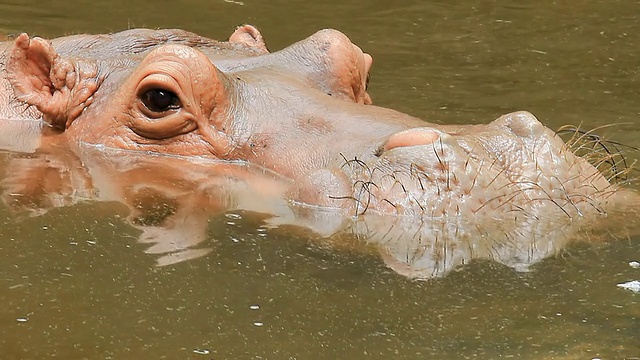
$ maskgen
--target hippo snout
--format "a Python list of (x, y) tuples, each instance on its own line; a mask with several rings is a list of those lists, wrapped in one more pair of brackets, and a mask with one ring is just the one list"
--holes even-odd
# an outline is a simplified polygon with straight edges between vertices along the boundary
[(362, 158), (348, 159), (342, 167), (352, 182), (352, 198), (356, 199), (358, 211), (362, 213), (369, 211), (423, 217), (431, 217), (511, 214), (515, 212), (525, 212), (527, 217), (535, 217), (542, 212), (549, 213), (556, 211), (561, 215), (570, 216), (579, 215), (594, 205), (594, 200), (611, 192), (611, 185), (599, 172), (584, 159), (577, 156), (549, 129), (544, 126), (531, 113), (519, 112), (506, 115), (489, 124), (470, 127), (440, 126), (415, 127), (395, 132), (386, 138), (369, 161)]

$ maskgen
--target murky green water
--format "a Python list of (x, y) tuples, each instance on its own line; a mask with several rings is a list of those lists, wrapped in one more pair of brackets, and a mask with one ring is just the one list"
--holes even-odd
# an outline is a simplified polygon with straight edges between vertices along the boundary
[[(617, 283), (640, 278), (640, 269), (631, 268), (627, 262), (640, 259), (640, 236), (595, 243), (574, 243), (523, 273), (490, 261), (478, 261), (444, 277), (422, 282), (408, 280), (388, 268), (376, 252), (352, 239), (322, 240), (311, 232), (293, 227), (267, 228), (262, 214), (238, 211), (209, 218), (199, 249), (212, 249), (207, 255), (165, 267), (155, 267), (159, 255), (144, 253), (151, 245), (138, 242), (142, 230), (133, 226), (128, 208), (115, 202), (88, 202), (55, 208), (37, 217), (14, 213), (6, 204), (0, 210), (0, 359), (154, 359), (158, 358), (231, 359), (419, 359), (428, 358), (615, 359), (640, 357), (640, 295), (616, 287)], [(512, 110), (529, 109), (552, 129), (569, 122), (590, 128), (613, 123), (620, 125), (601, 131), (629, 145), (640, 146), (638, 88), (640, 81), (640, 5), (631, 1), (535, 2), (504, 2), (340, 1), (232, 1), (77, 1), (70, 3), (31, 1), (0, 4), (0, 27), (5, 33), (26, 32), (49, 37), (82, 32), (110, 32), (132, 27), (180, 27), (214, 38), (226, 38), (238, 23), (257, 24), (273, 51), (326, 27), (338, 28), (375, 58), (370, 91), (375, 102), (441, 123), (483, 123)], [(174, 208), (158, 206), (157, 218)]]

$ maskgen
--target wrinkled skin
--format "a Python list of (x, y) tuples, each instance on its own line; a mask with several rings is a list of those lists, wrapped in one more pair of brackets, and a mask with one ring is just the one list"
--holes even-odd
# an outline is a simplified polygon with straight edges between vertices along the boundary
[(21, 130), (19, 125), (3, 131), (4, 147), (32, 151), (56, 147), (93, 146), (99, 148), (248, 163), (277, 174), (284, 189), (279, 197), (297, 206), (311, 206), (379, 224), (378, 217), (393, 216), (390, 223), (372, 226), (379, 231), (384, 228), (403, 229), (397, 222), (412, 224), (401, 233), (417, 233), (428, 227), (423, 223), (439, 219), (436, 228), (463, 230), (497, 219), (507, 219), (518, 225), (507, 233), (545, 232), (559, 216), (569, 220), (604, 214), (620, 203), (638, 203), (636, 194), (611, 184), (599, 170), (583, 158), (577, 157), (555, 134), (527, 112), (510, 113), (486, 125), (452, 126), (436, 125), (390, 109), (374, 106), (366, 90), (372, 58), (336, 30), (323, 30), (278, 52), (270, 53), (257, 29), (247, 25), (236, 30), (226, 42), (219, 42), (178, 30), (131, 30), (111, 35), (80, 35), (47, 41), (22, 34), (2, 48), (4, 92), (0, 92), (0, 110), (3, 118), (45, 122), (41, 130)]

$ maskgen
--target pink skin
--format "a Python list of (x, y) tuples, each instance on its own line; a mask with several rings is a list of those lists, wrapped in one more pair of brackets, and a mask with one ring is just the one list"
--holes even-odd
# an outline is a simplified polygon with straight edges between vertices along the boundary
[(265, 167), (291, 180), (288, 196), (296, 202), (340, 209), (349, 215), (373, 212), (424, 217), (518, 212), (533, 216), (553, 208), (569, 216), (602, 210), (618, 190), (586, 160), (577, 157), (549, 130), (528, 113), (512, 113), (484, 126), (438, 126), (390, 109), (373, 106), (365, 88), (372, 58), (336, 30), (323, 30), (280, 51), (270, 54), (259, 32), (249, 25), (238, 28), (225, 44), (180, 31), (133, 30), (108, 36), (79, 36), (49, 42), (22, 34), (4, 53), (6, 64), (5, 76), (22, 106), (9, 107), (11, 96), (4, 95), (4, 116), (40, 118), (59, 130), (62, 139), (115, 148), (229, 160), (242, 160)]

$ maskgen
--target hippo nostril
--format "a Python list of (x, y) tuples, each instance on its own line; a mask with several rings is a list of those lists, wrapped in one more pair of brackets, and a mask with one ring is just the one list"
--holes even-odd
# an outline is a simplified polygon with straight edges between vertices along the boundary
[(440, 138), (440, 134), (436, 130), (421, 128), (415, 128), (396, 133), (389, 137), (384, 145), (383, 150), (386, 151), (399, 147), (406, 147), (413, 146), (428, 145), (433, 143)]
[(545, 127), (534, 115), (526, 111), (519, 111), (504, 115), (493, 122), (495, 123), (504, 126), (510, 129), (511, 132), (516, 135), (525, 138), (535, 138), (544, 132)]

